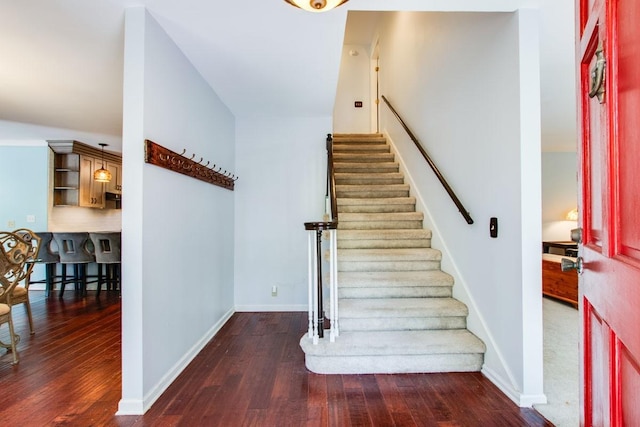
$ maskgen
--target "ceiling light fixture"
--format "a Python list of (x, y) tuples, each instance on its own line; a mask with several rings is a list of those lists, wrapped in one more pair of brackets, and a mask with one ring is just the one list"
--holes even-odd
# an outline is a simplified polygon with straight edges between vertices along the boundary
[(347, 2), (349, 0), (283, 0), (286, 2), (294, 6), (307, 11), (312, 12), (325, 12), (335, 8)]
[(102, 143), (98, 144), (102, 147), (102, 165), (100, 169), (95, 170), (94, 175), (94, 180), (98, 182), (110, 182), (112, 177), (112, 175), (110, 171), (104, 168), (104, 147), (108, 145), (108, 144)]

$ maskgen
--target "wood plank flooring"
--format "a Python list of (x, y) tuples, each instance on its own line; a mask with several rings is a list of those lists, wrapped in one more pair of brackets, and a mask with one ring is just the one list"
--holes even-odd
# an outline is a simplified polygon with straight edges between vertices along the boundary
[[(31, 291), (36, 333), (30, 337), (23, 307), (15, 307), (16, 330), (23, 337), (19, 347), (20, 365), (10, 366), (10, 356), (0, 350), (0, 388), (3, 398), (0, 407), (0, 424), (6, 426), (333, 426), (553, 426), (533, 409), (520, 409), (479, 373), (384, 375), (319, 375), (307, 372), (298, 342), (307, 327), (306, 313), (237, 313), (144, 416), (114, 416), (120, 396), (120, 299), (115, 292), (103, 292), (98, 300), (92, 292), (85, 298), (76, 298), (71, 290), (62, 298), (44, 299), (43, 291)], [(0, 337), (6, 337), (6, 325)]]

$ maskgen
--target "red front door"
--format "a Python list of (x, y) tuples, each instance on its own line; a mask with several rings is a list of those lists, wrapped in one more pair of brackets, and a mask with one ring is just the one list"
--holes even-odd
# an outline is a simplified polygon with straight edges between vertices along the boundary
[(578, 0), (577, 21), (578, 29), (580, 134), (579, 153), (580, 164), (579, 169), (582, 239), (581, 253), (584, 269), (580, 277), (582, 333), (581, 342), (581, 426), (640, 426), (640, 0)]

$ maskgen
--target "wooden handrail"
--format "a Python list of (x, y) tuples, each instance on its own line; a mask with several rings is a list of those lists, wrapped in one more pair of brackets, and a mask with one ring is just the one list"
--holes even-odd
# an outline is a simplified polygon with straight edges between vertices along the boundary
[(468, 224), (474, 224), (473, 220), (455, 193), (426, 151), (422, 146), (403, 120), (384, 95), (381, 95), (382, 98), (391, 111), (399, 121), (402, 126), (416, 146), (435, 174), (438, 179), (445, 189), (463, 217)]
[(327, 182), (326, 197), (330, 197), (331, 217), (331, 221), (338, 223), (338, 214), (336, 193), (335, 186), (335, 177), (333, 163), (333, 139), (331, 134), (327, 134), (326, 144), (327, 150)]

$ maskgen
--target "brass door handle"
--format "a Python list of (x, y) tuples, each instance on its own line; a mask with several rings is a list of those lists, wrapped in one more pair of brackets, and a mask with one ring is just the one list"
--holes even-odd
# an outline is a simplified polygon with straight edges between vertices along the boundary
[(605, 76), (606, 60), (604, 56), (602, 42), (600, 42), (595, 53), (596, 58), (596, 62), (591, 72), (591, 87), (588, 95), (590, 98), (597, 97), (600, 103), (604, 103), (605, 84), (604, 86)]

